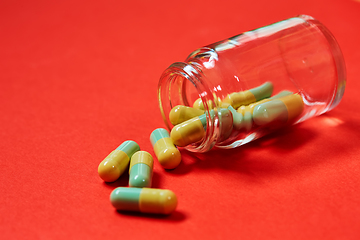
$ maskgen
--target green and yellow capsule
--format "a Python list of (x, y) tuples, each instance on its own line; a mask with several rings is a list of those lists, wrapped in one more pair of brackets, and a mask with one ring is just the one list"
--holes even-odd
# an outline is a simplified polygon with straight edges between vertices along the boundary
[(124, 142), (117, 148), (113, 151), (99, 164), (98, 169), (98, 173), (100, 177), (106, 182), (112, 182), (117, 180), (121, 176), (128, 166), (130, 159), (134, 153), (140, 150), (139, 145), (133, 141), (129, 140)]
[(286, 96), (263, 103), (255, 107), (253, 111), (253, 120), (255, 124), (260, 126), (270, 124), (289, 124), (294, 122), (302, 114), (304, 107), (304, 103), (301, 96), (298, 94), (293, 94)]
[(274, 99), (279, 99), (279, 98), (293, 94), (293, 92), (285, 90), (269, 98), (267, 98), (257, 102), (249, 104), (250, 105), (244, 105), (238, 108), (237, 111), (237, 112), (243, 114), (241, 115), (245, 115), (246, 112), (250, 112), (252, 116), (254, 108), (259, 105), (266, 102), (270, 101)]
[(232, 113), (233, 117), (233, 121), (234, 129), (239, 130), (249, 131), (252, 129), (253, 123), (253, 116), (252, 116), (254, 108), (259, 105), (266, 102), (286, 96), (293, 94), (292, 92), (288, 91), (283, 91), (278, 94), (270, 98), (267, 98), (245, 106), (244, 105), (240, 107), (236, 110), (230, 105), (228, 108)]
[(169, 119), (172, 124), (175, 125), (179, 124), (190, 119), (201, 115), (204, 114), (204, 110), (189, 107), (181, 105), (180, 105), (173, 107), (169, 114)]
[(190, 144), (195, 143), (199, 141), (205, 136), (206, 130), (205, 131), (207, 122), (206, 118), (206, 114), (201, 115), (188, 120), (173, 127), (170, 133), (170, 136), (174, 144), (181, 147), (184, 147)]
[(169, 214), (173, 212), (176, 208), (177, 204), (177, 198), (175, 194), (171, 191), (166, 189), (142, 188), (134, 188), (118, 187), (112, 191), (110, 197), (110, 201), (114, 208), (118, 210), (127, 211), (132, 211), (137, 212), (159, 214)]
[(135, 153), (134, 153), (132, 157), (131, 156), (129, 171), (129, 186), (132, 187), (151, 187), (152, 178), (153, 170), (153, 159), (150, 153), (149, 153), (145, 151), (139, 151)]
[(181, 161), (181, 155), (178, 149), (175, 147), (173, 142), (169, 135), (168, 131), (162, 128), (158, 128), (153, 131), (150, 136), (150, 141), (153, 147), (156, 156), (159, 162), (163, 168), (168, 169), (173, 169), (177, 167), (180, 163)]
[(224, 107), (228, 107), (225, 105), (229, 104), (235, 109), (243, 105), (248, 105), (248, 104), (262, 100), (262, 99), (270, 97), (273, 91), (273, 85), (271, 82), (267, 82), (262, 85), (258, 87), (244, 91), (231, 93), (222, 101), (222, 106)]
[[(199, 141), (204, 137), (206, 133), (207, 121), (207, 113), (193, 118), (175, 126), (173, 128), (171, 131), (170, 136), (174, 144), (181, 147), (184, 147), (190, 144), (195, 143)], [(218, 117), (218, 121), (220, 132), (220, 136), (219, 134), (220, 139), (225, 139), (230, 135), (233, 128), (233, 120), (229, 110), (225, 108), (218, 108), (217, 111)], [(215, 114), (214, 109), (209, 111), (211, 118), (213, 118)]]

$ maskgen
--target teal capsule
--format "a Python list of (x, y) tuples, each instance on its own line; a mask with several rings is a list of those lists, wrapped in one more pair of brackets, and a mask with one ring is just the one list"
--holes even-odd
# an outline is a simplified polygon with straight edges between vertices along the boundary
[(129, 186), (132, 187), (140, 187), (138, 188), (147, 187), (151, 187), (152, 178), (153, 170), (153, 159), (150, 153), (149, 153), (145, 151), (137, 151), (132, 157), (130, 162), (129, 175)]

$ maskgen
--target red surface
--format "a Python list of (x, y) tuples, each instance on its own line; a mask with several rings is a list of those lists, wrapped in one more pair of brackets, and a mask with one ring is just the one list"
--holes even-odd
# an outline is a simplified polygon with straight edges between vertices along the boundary
[[(360, 73), (360, 2), (351, 0), (247, 1), (131, 1), (1, 1), (0, 6), (0, 168), (0, 239), (240, 239), (360, 239), (360, 173), (359, 169), (360, 149), (359, 77)], [(231, 151), (216, 151), (206, 154), (194, 154), (183, 151), (183, 162), (176, 170), (165, 171), (155, 162), (154, 187), (172, 189), (179, 197), (178, 209), (171, 216), (165, 217), (118, 213), (109, 203), (109, 194), (116, 186), (127, 186), (127, 176), (112, 184), (104, 184), (97, 174), (97, 165), (123, 141), (129, 139), (137, 141), (143, 150), (153, 153), (149, 139), (152, 129), (164, 126), (158, 109), (156, 92), (158, 79), (165, 68), (175, 61), (182, 61), (194, 49), (237, 34), (303, 13), (312, 15), (326, 25), (336, 37), (343, 51), (347, 68), (348, 81), (344, 97), (339, 106), (329, 113)]]

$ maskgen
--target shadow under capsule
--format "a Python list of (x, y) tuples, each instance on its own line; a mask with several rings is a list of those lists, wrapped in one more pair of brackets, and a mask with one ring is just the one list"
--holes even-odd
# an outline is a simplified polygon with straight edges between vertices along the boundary
[(116, 181), (112, 182), (103, 182), (104, 185), (109, 188), (113, 189), (119, 187), (124, 187), (128, 186), (129, 180), (129, 175), (128, 171), (125, 171)]
[(147, 213), (135, 212), (120, 210), (114, 210), (119, 214), (125, 216), (139, 217), (144, 218), (148, 218), (166, 221), (180, 222), (185, 220), (187, 217), (185, 213), (176, 210), (170, 214), (169, 215), (157, 214)]

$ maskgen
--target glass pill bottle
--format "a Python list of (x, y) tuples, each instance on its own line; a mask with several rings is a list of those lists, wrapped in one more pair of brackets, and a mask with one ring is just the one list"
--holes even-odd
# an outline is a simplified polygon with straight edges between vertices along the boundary
[[(158, 87), (158, 98), (162, 116), (171, 133), (171, 137), (175, 139), (175, 144), (194, 152), (206, 152), (214, 147), (221, 148), (233, 148), (244, 144), (283, 127), (298, 123), (331, 110), (340, 102), (344, 92), (346, 80), (345, 66), (342, 54), (338, 44), (333, 36), (327, 28), (317, 20), (307, 15), (302, 15), (275, 23), (255, 30), (249, 31), (198, 49), (191, 53), (184, 62), (177, 62), (170, 65), (161, 76)], [(174, 123), (170, 113), (178, 106), (185, 106), (197, 111), (190, 118)]]

